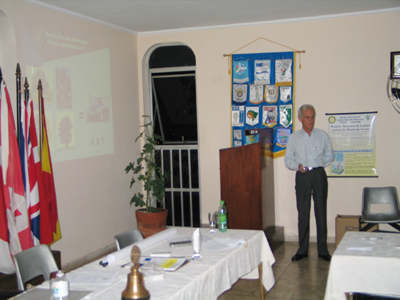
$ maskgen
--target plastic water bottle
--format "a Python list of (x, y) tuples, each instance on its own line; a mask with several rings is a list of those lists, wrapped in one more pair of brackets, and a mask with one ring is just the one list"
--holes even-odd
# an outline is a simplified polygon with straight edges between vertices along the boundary
[(68, 297), (69, 295), (69, 283), (63, 271), (59, 270), (61, 271), (58, 271), (55, 278), (51, 279), (51, 288), (53, 299), (63, 299)]
[(227, 221), (227, 209), (225, 203), (225, 201), (221, 201), (220, 204), (218, 212), (219, 215), (218, 226), (220, 232), (226, 232), (228, 228)]

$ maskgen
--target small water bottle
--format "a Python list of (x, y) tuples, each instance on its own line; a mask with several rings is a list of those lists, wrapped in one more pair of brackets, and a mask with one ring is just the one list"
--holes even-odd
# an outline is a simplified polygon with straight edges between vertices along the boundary
[(227, 221), (227, 209), (225, 205), (225, 201), (221, 201), (220, 204), (218, 211), (218, 227), (220, 232), (226, 232), (228, 228)]
[(53, 299), (63, 299), (69, 296), (69, 283), (63, 271), (59, 270), (61, 271), (58, 271), (55, 278), (51, 279), (51, 282), (50, 282)]

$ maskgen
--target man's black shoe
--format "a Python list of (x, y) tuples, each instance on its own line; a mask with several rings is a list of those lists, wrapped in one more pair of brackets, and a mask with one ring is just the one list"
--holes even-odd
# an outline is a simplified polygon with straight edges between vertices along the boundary
[(326, 261), (331, 261), (331, 255), (330, 254), (326, 254), (324, 255), (320, 255), (318, 256)]
[(306, 254), (300, 254), (296, 253), (292, 258), (292, 261), (297, 261), (307, 257), (309, 256)]

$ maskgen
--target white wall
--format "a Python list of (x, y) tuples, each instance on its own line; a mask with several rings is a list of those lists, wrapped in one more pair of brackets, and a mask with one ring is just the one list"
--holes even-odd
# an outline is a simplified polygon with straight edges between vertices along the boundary
[[(128, 203), (133, 191), (129, 190), (129, 178), (124, 171), (126, 164), (139, 153), (139, 145), (135, 145), (134, 140), (138, 133), (138, 121), (143, 109), (143, 94), (142, 60), (147, 50), (155, 44), (177, 42), (187, 44), (195, 52), (197, 68), (197, 92), (202, 202), (202, 219), (206, 221), (207, 213), (215, 210), (220, 199), (219, 174), (219, 149), (230, 147), (230, 88), (229, 61), (223, 54), (232, 52), (260, 36), (300, 50), (307, 50), (301, 56), (302, 70), (297, 69), (296, 88), (296, 106), (306, 103), (313, 103), (317, 110), (316, 127), (327, 129), (325, 113), (378, 111), (377, 128), (377, 169), (379, 178), (368, 179), (360, 178), (330, 179), (328, 207), (329, 237), (334, 237), (334, 219), (337, 214), (360, 214), (361, 189), (366, 185), (375, 186), (398, 185), (399, 163), (397, 155), (400, 142), (397, 129), (400, 124), (400, 117), (390, 105), (386, 95), (386, 82), (389, 72), (390, 51), (399, 51), (400, 41), (396, 38), (400, 20), (400, 12), (385, 13), (298, 22), (232, 28), (156, 34), (136, 37), (113, 29), (15, 0), (1, 0), (0, 9), (5, 13), (14, 28), (17, 45), (17, 59), (23, 68), (33, 60), (32, 50), (26, 43), (35, 28), (45, 27), (61, 33), (69, 34), (89, 40), (94, 48), (106, 47), (110, 48), (115, 150), (113, 154), (83, 159), (54, 163), (54, 169), (61, 227), (63, 238), (51, 247), (61, 251), (64, 264), (113, 242), (114, 235), (130, 227), (136, 227), (134, 208), (130, 208)], [(288, 238), (297, 236), (297, 216), (294, 191), (294, 172), (287, 171), (282, 158), (274, 160), (275, 184), (275, 210), (276, 225), (284, 227)], [(290, 50), (262, 39), (240, 51), (241, 53), (289, 51)], [(54, 50), (44, 54), (43, 60), (50, 59), (58, 53)], [(29, 25), (27, 33), (21, 26), (24, 22)], [(314, 220), (311, 233), (315, 237)]]
[[(397, 51), (400, 47), (400, 41), (395, 38), (400, 14), (396, 12), (373, 14), (258, 26), (171, 33), (162, 33), (138, 37), (138, 54), (139, 60), (150, 47), (157, 43), (181, 42), (187, 44), (194, 51), (196, 58), (198, 121), (200, 150), (202, 207), (202, 220), (206, 220), (207, 213), (215, 210), (220, 199), (219, 174), (219, 149), (230, 147), (230, 89), (229, 60), (222, 54), (228, 54), (261, 37), (280, 43), (299, 50), (307, 50), (297, 59), (296, 96), (296, 107), (306, 103), (311, 103), (316, 107), (317, 115), (316, 127), (327, 130), (327, 120), (325, 113), (359, 112), (378, 111), (377, 128), (377, 169), (379, 178), (333, 178), (329, 180), (328, 219), (328, 235), (333, 243), (335, 234), (335, 218), (337, 214), (360, 214), (362, 187), (367, 186), (398, 185), (399, 161), (396, 156), (400, 142), (396, 128), (400, 122), (400, 117), (391, 106), (386, 95), (386, 82), (389, 72), (391, 51)], [(284, 167), (283, 158), (274, 160), (275, 184), (275, 217), (277, 226), (284, 226), (287, 239), (297, 240), (297, 214), (295, 202), (294, 179), (295, 174)], [(264, 40), (259, 40), (236, 53), (251, 53), (285, 51), (291, 50)], [(314, 219), (312, 216), (311, 235), (316, 236)], [(302, 125), (296, 120), (296, 129)], [(297, 68), (301, 59), (302, 69)]]

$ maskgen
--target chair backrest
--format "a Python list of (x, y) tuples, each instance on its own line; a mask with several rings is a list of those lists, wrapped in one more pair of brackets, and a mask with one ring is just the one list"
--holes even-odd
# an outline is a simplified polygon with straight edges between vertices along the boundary
[(45, 280), (50, 280), (50, 274), (59, 270), (58, 266), (50, 249), (47, 245), (39, 245), (21, 252), (14, 255), (14, 260), (16, 268), (16, 274), (18, 286), (19, 290), (24, 290), (24, 284), (28, 281), (40, 275), (44, 276)]
[(375, 223), (394, 223), (400, 222), (400, 207), (397, 189), (393, 185), (388, 187), (366, 187), (363, 189), (362, 208), (362, 218), (364, 222)]
[(136, 229), (132, 229), (134, 230), (129, 230), (123, 233), (119, 234), (114, 237), (117, 248), (117, 250), (119, 250), (132, 244), (138, 241), (143, 240), (143, 237), (140, 231)]

